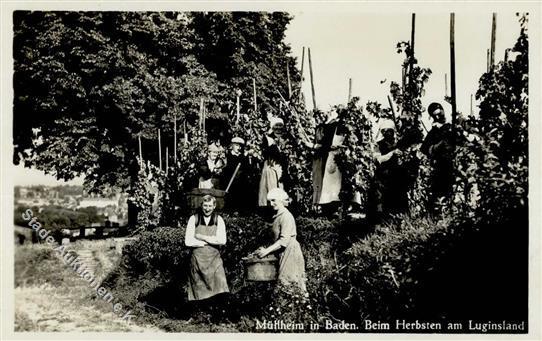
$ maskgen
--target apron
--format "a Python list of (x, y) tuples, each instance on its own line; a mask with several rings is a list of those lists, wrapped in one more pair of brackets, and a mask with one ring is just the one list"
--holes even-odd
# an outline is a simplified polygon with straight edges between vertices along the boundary
[(343, 143), (345, 137), (337, 134), (337, 129), (335, 129), (335, 133), (333, 137), (331, 148), (326, 161), (325, 170), (323, 177), (320, 199), (320, 204), (325, 204), (337, 201), (340, 201), (339, 196), (341, 189), (342, 179), (342, 175), (338, 168), (337, 164), (335, 162), (335, 155), (340, 153), (340, 151), (337, 147)]
[[(191, 301), (205, 299), (221, 293), (229, 292), (228, 286), (222, 261), (219, 250), (215, 246), (209, 245), (205, 245), (207, 246), (194, 248), (191, 255), (188, 288), (188, 300)], [(195, 233), (211, 236), (216, 235), (217, 227), (217, 217), (214, 213), (209, 223), (211, 225), (205, 225), (203, 218), (197, 219)]]
[(258, 201), (258, 206), (264, 207), (267, 206), (267, 195), (270, 190), (276, 188), (283, 188), (283, 184), (279, 180), (279, 176), (277, 172), (274, 167), (270, 165), (267, 159), (264, 163), (260, 180), (259, 184)]

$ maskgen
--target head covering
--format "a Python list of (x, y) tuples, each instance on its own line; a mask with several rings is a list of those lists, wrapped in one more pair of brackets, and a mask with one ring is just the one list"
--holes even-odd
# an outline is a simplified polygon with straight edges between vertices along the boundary
[(394, 121), (390, 119), (383, 119), (380, 124), (379, 129), (381, 131), (385, 129), (392, 129), (395, 131), (396, 129)]
[(338, 114), (337, 110), (332, 110), (332, 111), (328, 113), (327, 119), (325, 123), (329, 123), (334, 120), (338, 118)]
[(269, 133), (272, 133), (274, 126), (275, 126), (280, 123), (284, 125), (284, 121), (281, 118), (277, 117), (269, 117), (270, 125)]
[(213, 143), (208, 146), (208, 151), (211, 152), (220, 152), (221, 150), (221, 148), (214, 143)]
[(380, 122), (379, 127), (377, 132), (377, 136), (376, 141), (377, 142), (381, 141), (384, 137), (382, 133), (383, 130), (387, 129), (391, 129), (395, 131), (396, 131), (396, 127), (394, 121), (390, 119), (382, 119)]
[(267, 200), (271, 200), (272, 199), (283, 201), (283, 202), (288, 203), (289, 201), (289, 197), (287, 193), (281, 188), (274, 188), (270, 190), (267, 195)]
[(284, 122), (281, 118), (277, 117), (271, 117), (270, 120), (270, 128), (272, 128), (276, 125), (280, 123), (283, 124), (284, 124)]
[(231, 139), (231, 143), (235, 143), (239, 144), (244, 145), (245, 143), (244, 139), (243, 139), (240, 137), (235, 137)]
[(437, 102), (432, 102), (428, 107), (428, 112), (430, 116), (432, 116), (434, 115), (436, 111), (440, 109), (442, 111), (444, 110), (441, 104)]

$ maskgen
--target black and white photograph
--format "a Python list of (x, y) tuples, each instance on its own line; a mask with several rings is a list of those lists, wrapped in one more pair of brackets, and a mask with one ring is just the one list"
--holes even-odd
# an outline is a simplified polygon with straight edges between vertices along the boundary
[(50, 4), (9, 2), (2, 6), (2, 169), (1, 180), (2, 252), (2, 339), (38, 339), (59, 334), (99, 339), (145, 336), (158, 339), (163, 335), (258, 338), (260, 334), (320, 334), (324, 337), (398, 335), (410, 337), (475, 336), (539, 339), (540, 335), (540, 214), (533, 199), (540, 170), (540, 145), (536, 143), (540, 119), (540, 2), (499, 4), (473, 2), (453, 7), (449, 4), (384, 4), (295, 2), (278, 4), (193, 3), (137, 4)]

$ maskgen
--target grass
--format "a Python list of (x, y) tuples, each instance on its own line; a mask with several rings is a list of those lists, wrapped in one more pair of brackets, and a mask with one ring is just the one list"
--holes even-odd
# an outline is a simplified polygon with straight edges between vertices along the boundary
[[(140, 325), (122, 320), (119, 316), (112, 311), (112, 305), (95, 296), (95, 291), (57, 256), (50, 245), (40, 244), (18, 246), (15, 250), (15, 332), (136, 332), (161, 331), (156, 327), (145, 324)], [(83, 241), (70, 244), (76, 252), (82, 250), (92, 250), (96, 264), (96, 276), (101, 279), (114, 267), (119, 257), (112, 240), (102, 241)]]

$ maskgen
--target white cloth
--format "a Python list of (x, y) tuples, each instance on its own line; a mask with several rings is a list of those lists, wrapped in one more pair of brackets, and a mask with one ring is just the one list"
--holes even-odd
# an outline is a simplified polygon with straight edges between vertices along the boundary
[(341, 192), (342, 175), (338, 168), (333, 157), (341, 151), (333, 149), (339, 146), (344, 142), (345, 137), (341, 135), (337, 135), (335, 131), (335, 133), (332, 142), (332, 149), (329, 153), (326, 161), (325, 170), (322, 183), (322, 189), (320, 199), (320, 204), (325, 204), (337, 201), (340, 201), (339, 196), (340, 190)]
[[(189, 219), (186, 230), (185, 237), (185, 245), (189, 247), (202, 247), (208, 244), (207, 242), (195, 238), (195, 230), (196, 216), (192, 215)], [(217, 216), (217, 231), (216, 236), (210, 237), (213, 245), (222, 245), (226, 244), (226, 230), (224, 221), (221, 216)], [(208, 224), (211, 218), (210, 216), (208, 217), (203, 217), (205, 223)]]
[(204, 180), (201, 178), (200, 177), (198, 188), (203, 189), (213, 189), (214, 187), (214, 186), (211, 180), (213, 179)]

